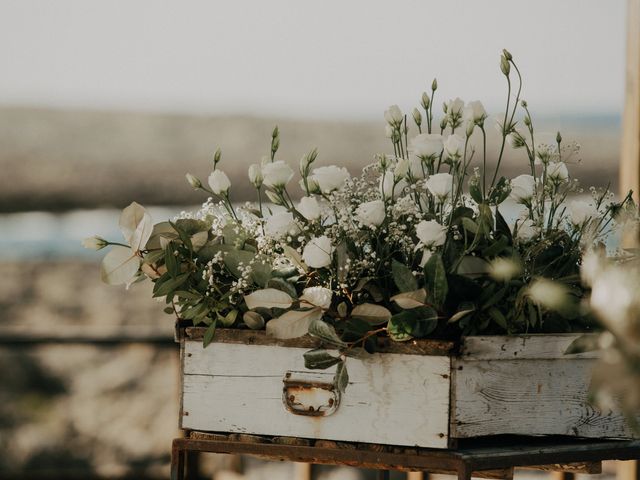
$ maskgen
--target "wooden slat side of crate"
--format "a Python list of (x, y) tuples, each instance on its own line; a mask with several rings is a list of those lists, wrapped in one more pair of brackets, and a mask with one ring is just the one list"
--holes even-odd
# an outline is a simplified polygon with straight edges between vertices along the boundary
[(505, 337), (471, 337), (464, 339), (460, 356), (452, 361), (452, 406), (450, 432), (452, 439), (504, 434), (529, 435), (560, 435), (596, 438), (633, 438), (622, 414), (606, 411), (601, 411), (589, 403), (589, 388), (591, 380), (591, 371), (598, 356), (598, 352), (564, 355), (565, 350), (578, 335), (569, 334), (565, 335), (540, 335)]
[[(447, 355), (453, 345), (447, 342), (419, 341), (412, 345), (389, 345), (386, 353), (372, 355), (364, 360), (348, 358), (349, 386), (339, 400), (339, 405), (333, 410), (327, 406), (327, 398), (332, 402), (334, 393), (323, 390), (332, 384), (335, 367), (324, 371), (304, 369), (303, 353), (317, 344), (314, 340), (306, 338), (283, 342), (266, 337), (263, 332), (226, 332), (216, 336), (213, 344), (203, 349), (199, 331), (194, 330), (184, 339), (183, 390), (181, 427), (187, 429), (269, 435), (440, 448), (446, 448), (448, 440), (451, 356)], [(305, 396), (294, 387), (286, 394), (286, 378), (321, 386), (299, 402), (296, 395)], [(328, 415), (304, 415), (294, 405), (319, 402)], [(290, 406), (287, 399), (289, 394), (293, 394)]]

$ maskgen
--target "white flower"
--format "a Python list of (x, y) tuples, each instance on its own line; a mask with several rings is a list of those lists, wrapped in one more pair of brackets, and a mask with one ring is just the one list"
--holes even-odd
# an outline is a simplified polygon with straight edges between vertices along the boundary
[(108, 245), (108, 242), (104, 239), (96, 235), (91, 237), (85, 238), (82, 242), (82, 246), (87, 249), (94, 250), (100, 250)]
[(231, 185), (230, 180), (224, 172), (220, 170), (214, 170), (209, 177), (208, 180), (209, 185), (212, 191), (216, 195), (222, 195), (227, 193)]
[(570, 215), (572, 223), (576, 225), (581, 225), (598, 215), (598, 212), (595, 206), (584, 201), (580, 200), (574, 200), (569, 203), (568, 208)]
[(525, 174), (518, 176), (511, 180), (511, 191), (510, 196), (518, 203), (528, 202), (533, 197), (535, 186), (535, 180), (533, 176)]
[(318, 286), (313, 287), (305, 288), (299, 300), (306, 302), (311, 306), (319, 307), (325, 310), (329, 309), (331, 305), (333, 294), (332, 290), (324, 287)]
[(295, 222), (293, 216), (290, 212), (280, 212), (282, 213), (277, 213), (267, 218), (265, 225), (265, 233), (272, 238), (278, 239), (290, 235), (295, 235), (299, 232), (299, 228)]
[(198, 189), (202, 186), (201, 182), (198, 178), (193, 175), (189, 173), (188, 172), (185, 176), (189, 185), (191, 185), (194, 189)]
[(552, 179), (558, 181), (564, 181), (568, 179), (568, 170), (564, 162), (557, 162), (551, 163), (547, 166), (547, 176)]
[(306, 196), (301, 198), (298, 208), (298, 210), (307, 220), (312, 221), (316, 220), (320, 218), (321, 212), (320, 206), (318, 202), (315, 197), (308, 197)]
[(449, 100), (447, 104), (447, 114), (452, 115), (457, 115), (461, 114), (464, 107), (464, 101), (458, 97), (455, 99)]
[(426, 180), (425, 185), (428, 191), (433, 195), (442, 201), (448, 197), (451, 193), (453, 185), (453, 176), (448, 173), (439, 173), (431, 176)]
[(253, 184), (255, 188), (260, 188), (263, 182), (263, 176), (261, 166), (258, 164), (253, 164), (249, 166), (248, 173), (249, 180)]
[(394, 169), (394, 176), (396, 180), (403, 178), (408, 174), (410, 165), (408, 160), (403, 158), (399, 158), (397, 162)]
[(528, 292), (532, 300), (537, 303), (551, 309), (560, 309), (565, 305), (568, 300), (568, 289), (563, 284), (547, 279), (541, 278), (534, 281), (529, 287)]
[(334, 166), (326, 166), (314, 169), (309, 178), (317, 184), (321, 192), (327, 194), (342, 187), (345, 182), (350, 178), (350, 175), (346, 168)]
[(389, 139), (393, 137), (393, 131), (394, 133), (393, 127), (392, 127), (388, 124), (386, 125), (385, 126), (385, 134), (386, 138), (390, 138)]
[(327, 236), (323, 235), (321, 236), (312, 238), (304, 248), (302, 256), (303, 260), (309, 267), (316, 268), (321, 268), (329, 266), (332, 261), (332, 256), (335, 248), (332, 246), (331, 241)]
[(385, 203), (381, 200), (375, 200), (360, 204), (355, 211), (355, 214), (360, 223), (368, 227), (376, 226), (377, 227), (382, 224), (386, 216), (385, 209)]
[(526, 241), (530, 240), (535, 237), (539, 233), (533, 221), (529, 219), (526, 219), (521, 221), (517, 222), (517, 238), (521, 240)]
[(426, 221), (424, 220), (416, 225), (416, 234), (421, 243), (427, 247), (431, 248), (443, 245), (446, 239), (447, 228), (443, 226), (434, 220)]
[(285, 162), (281, 160), (265, 164), (262, 168), (263, 182), (268, 187), (277, 189), (282, 188), (292, 179), (294, 173), (290, 166)]
[(464, 146), (465, 142), (464, 138), (457, 134), (451, 134), (444, 142), (444, 150), (448, 157), (453, 159), (461, 157), (464, 151)]
[(422, 258), (420, 263), (420, 267), (423, 268), (429, 260), (433, 254), (433, 251), (427, 248), (423, 250), (423, 253)]
[(442, 135), (438, 134), (430, 134), (424, 133), (418, 135), (411, 140), (410, 145), (410, 150), (416, 155), (422, 157), (432, 157), (437, 156), (443, 151), (443, 142)]
[(463, 120), (473, 122), (477, 124), (482, 122), (487, 116), (487, 113), (483, 105), (480, 101), (471, 101), (465, 106), (463, 113)]
[(423, 160), (413, 154), (409, 163), (409, 170), (411, 174), (414, 179), (421, 179), (425, 177), (425, 172), (423, 169)]
[(402, 122), (404, 117), (402, 112), (398, 105), (391, 105), (384, 113), (384, 117), (388, 124), (393, 125), (398, 125)]
[(381, 194), (386, 198), (390, 199), (399, 196), (407, 185), (405, 179), (396, 180), (391, 172), (387, 172), (380, 178), (380, 182), (379, 186)]

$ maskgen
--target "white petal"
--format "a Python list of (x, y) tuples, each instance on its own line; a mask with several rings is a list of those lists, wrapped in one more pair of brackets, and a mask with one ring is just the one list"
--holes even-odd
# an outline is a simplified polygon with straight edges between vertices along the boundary
[(133, 250), (129, 248), (118, 246), (114, 246), (110, 252), (103, 259), (101, 267), (101, 273), (102, 279), (106, 284), (116, 285), (128, 283), (137, 273), (140, 266), (141, 258), (137, 256)]

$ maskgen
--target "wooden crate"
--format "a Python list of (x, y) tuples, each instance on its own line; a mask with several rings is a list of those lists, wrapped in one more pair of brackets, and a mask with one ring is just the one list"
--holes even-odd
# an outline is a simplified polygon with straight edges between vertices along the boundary
[(342, 396), (331, 387), (335, 367), (327, 370), (304, 369), (303, 352), (319, 346), (318, 340), (306, 337), (284, 341), (267, 337), (263, 331), (217, 330), (214, 342), (206, 348), (202, 347), (203, 328), (188, 328), (181, 337), (182, 375), (181, 429), (279, 436), (449, 449), (458, 439), (501, 434), (536, 435), (560, 435), (597, 438), (633, 438), (621, 414), (597, 410), (588, 401), (590, 371), (597, 356), (596, 352), (568, 355), (563, 353), (577, 335), (547, 335), (466, 337), (461, 345), (439, 340), (418, 340), (405, 343), (381, 341), (380, 352), (363, 359), (348, 358), (349, 386)]

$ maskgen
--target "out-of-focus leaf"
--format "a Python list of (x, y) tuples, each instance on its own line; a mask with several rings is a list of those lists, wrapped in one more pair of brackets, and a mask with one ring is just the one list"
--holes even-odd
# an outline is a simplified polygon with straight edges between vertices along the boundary
[(332, 355), (325, 350), (321, 349), (316, 349), (305, 352), (303, 355), (305, 364), (305, 368), (310, 369), (326, 369), (331, 367), (341, 362), (341, 359)]
[(290, 311), (286, 312), (282, 315), (267, 322), (266, 327), (267, 335), (282, 339), (287, 339), (300, 337), (308, 333), (309, 327), (312, 321), (319, 320), (322, 316), (322, 309), (316, 308), (305, 311)]
[(345, 347), (346, 345), (338, 336), (335, 330), (332, 326), (325, 322), (319, 319), (316, 319), (311, 322), (308, 329), (308, 333), (312, 336), (316, 337), (326, 342), (339, 347)]
[(418, 289), (417, 281), (412, 272), (410, 268), (403, 264), (393, 259), (391, 267), (393, 279), (400, 292), (405, 292), (414, 291)]
[(293, 300), (288, 294), (280, 290), (273, 288), (265, 288), (267, 289), (258, 290), (248, 295), (243, 296), (249, 310), (252, 310), (259, 307), (266, 308), (277, 308), (286, 309), (291, 307)]
[(425, 278), (425, 282), (428, 298), (432, 304), (438, 308), (442, 308), (445, 302), (448, 292), (448, 285), (446, 273), (442, 259), (441, 254), (433, 254), (426, 263), (424, 268)]
[(425, 289), (418, 289), (418, 290), (402, 293), (396, 295), (390, 298), (401, 308), (406, 309), (411, 309), (419, 307), (424, 306), (427, 298), (427, 293)]
[(153, 228), (151, 217), (145, 209), (136, 202), (132, 202), (129, 206), (124, 209), (120, 217), (119, 224), (122, 233), (127, 242), (134, 251), (139, 251), (144, 249), (151, 235)]
[(129, 248), (120, 246), (114, 246), (108, 254), (103, 259), (101, 267), (101, 277), (104, 282), (111, 285), (116, 285), (125, 284), (131, 281), (136, 275), (139, 269), (141, 262), (141, 258), (135, 254), (133, 250)]
[(345, 392), (349, 382), (349, 378), (346, 366), (346, 363), (343, 361), (338, 364), (336, 371), (334, 379), (334, 383), (340, 392), (344, 393)]
[(351, 315), (352, 317), (361, 319), (373, 325), (381, 324), (387, 322), (391, 317), (391, 312), (383, 306), (366, 303), (358, 305), (352, 310)]

